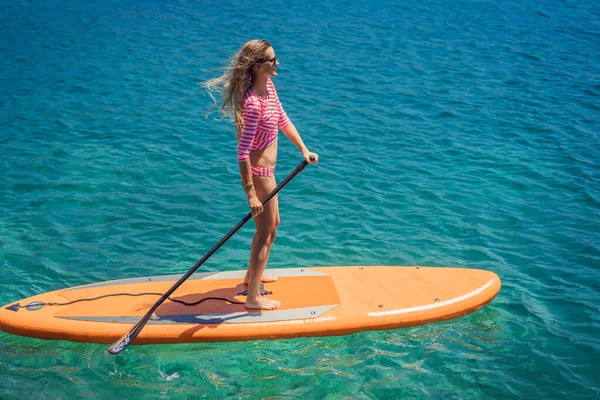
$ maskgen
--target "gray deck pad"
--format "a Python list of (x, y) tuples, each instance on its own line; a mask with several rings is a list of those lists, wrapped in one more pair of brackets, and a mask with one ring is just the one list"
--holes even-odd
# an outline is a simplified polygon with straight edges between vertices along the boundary
[[(339, 305), (336, 304), (330, 305), (284, 310), (239, 312), (222, 314), (175, 315), (163, 316), (152, 316), (148, 324), (232, 324), (241, 323), (257, 323), (298, 320), (303, 319), (314, 319)], [(138, 322), (141, 316), (61, 316), (56, 318), (93, 322), (112, 323), (134, 324)]]

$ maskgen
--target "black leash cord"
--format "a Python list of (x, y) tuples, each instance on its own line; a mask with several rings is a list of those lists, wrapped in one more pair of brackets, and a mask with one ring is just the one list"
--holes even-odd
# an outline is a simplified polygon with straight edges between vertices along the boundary
[[(147, 295), (151, 295), (162, 296), (164, 293), (150, 292), (143, 293), (119, 293), (104, 295), (93, 298), (89, 298), (79, 299), (63, 303), (42, 303), (39, 305), (50, 306), (64, 306), (74, 304), (80, 302), (85, 302), (98, 300), (103, 298), (121, 296), (130, 296), (134, 297)], [(169, 300), (173, 302), (182, 304), (186, 306), (194, 306), (199, 304), (207, 300), (218, 300), (225, 301), (232, 304), (245, 304), (244, 302), (240, 302), (236, 300), (218, 297), (209, 297), (203, 298), (195, 302), (191, 303), (181, 300), (168, 297)]]

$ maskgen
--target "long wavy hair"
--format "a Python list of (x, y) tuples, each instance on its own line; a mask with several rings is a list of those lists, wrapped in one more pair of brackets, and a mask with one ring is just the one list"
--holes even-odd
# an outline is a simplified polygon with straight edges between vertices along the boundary
[(220, 109), (224, 116), (232, 118), (236, 128), (236, 137), (238, 141), (243, 127), (242, 111), (244, 104), (244, 97), (247, 90), (252, 85), (252, 67), (258, 62), (264, 59), (267, 49), (271, 46), (269, 42), (265, 40), (251, 40), (244, 44), (241, 50), (233, 56), (229, 66), (225, 68), (225, 73), (220, 77), (207, 81), (203, 85), (208, 91), (215, 104), (219, 103), (212, 94), (216, 92), (220, 94)]

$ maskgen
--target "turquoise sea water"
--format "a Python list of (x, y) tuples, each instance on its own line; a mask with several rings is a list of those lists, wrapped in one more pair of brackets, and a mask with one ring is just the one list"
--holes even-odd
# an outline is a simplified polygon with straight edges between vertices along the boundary
[[(317, 265), (426, 265), (483, 268), (497, 272), (504, 284), (499, 296), (482, 310), (456, 320), (402, 330), (363, 333), (342, 337), (216, 344), (134, 346), (117, 357), (105, 355), (103, 345), (43, 341), (0, 333), (0, 399), (140, 398), (300, 398), (321, 399), (414, 398), (437, 399), (520, 398), (599, 398), (600, 386), (600, 12), (596, 3), (581, 0), (416, 2), (390, 1), (249, 2), (18, 0), (0, 3), (0, 305), (46, 291), (111, 279), (185, 272), (247, 213), (239, 181), (232, 126), (207, 113), (211, 100), (198, 83), (218, 75), (218, 69), (247, 39), (264, 38), (272, 42), (281, 64), (275, 83), (284, 107), (311, 149), (320, 154), (320, 165), (307, 167), (280, 195), (282, 222), (269, 266), (281, 268)], [(248, 224), (201, 268), (207, 272), (245, 268), (253, 227)], [(277, 174), (280, 180), (302, 160), (286, 139), (281, 140)]]

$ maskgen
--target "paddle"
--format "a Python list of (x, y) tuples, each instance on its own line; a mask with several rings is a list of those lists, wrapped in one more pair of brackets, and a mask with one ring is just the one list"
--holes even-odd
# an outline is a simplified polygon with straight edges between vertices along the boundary
[[(209, 258), (246, 223), (253, 216), (249, 213), (228, 233), (208, 252), (184, 275), (166, 292), (160, 298), (140, 320), (134, 325), (132, 329), (116, 342), (111, 345), (107, 350), (110, 354), (114, 355), (118, 354), (130, 345), (135, 339), (149, 320), (156, 309), (182, 284)], [(300, 172), (305, 168), (308, 162), (305, 160), (297, 166), (294, 171), (281, 182), (263, 201), (263, 205), (268, 203), (280, 190)], [(315, 160), (311, 155), (311, 161)]]

